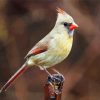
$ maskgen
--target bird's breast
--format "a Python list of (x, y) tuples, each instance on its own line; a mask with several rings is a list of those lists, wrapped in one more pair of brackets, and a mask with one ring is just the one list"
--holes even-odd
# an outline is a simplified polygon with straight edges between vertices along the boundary
[(71, 50), (73, 41), (73, 37), (70, 37), (65, 34), (61, 34), (63, 35), (58, 36), (60, 35), (56, 36), (56, 37), (52, 43), (50, 44), (52, 44), (51, 49), (54, 49), (54, 53), (57, 55), (61, 56), (65, 56), (64, 57), (68, 55)]
[(47, 54), (47, 59), (49, 63), (50, 61), (50, 64), (54, 65), (61, 62), (62, 61), (67, 57), (70, 52), (72, 47), (73, 39), (72, 37), (68, 37), (65, 35), (60, 35), (62, 36), (58, 36), (53, 40), (52, 41), (50, 44), (50, 47)]

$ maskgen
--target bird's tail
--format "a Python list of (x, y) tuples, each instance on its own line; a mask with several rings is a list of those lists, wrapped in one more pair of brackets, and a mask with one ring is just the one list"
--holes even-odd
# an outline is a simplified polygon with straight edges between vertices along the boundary
[(23, 66), (10, 78), (4, 86), (0, 89), (0, 93), (7, 90), (14, 81), (26, 71), (28, 67), (26, 64), (27, 63), (23, 64)]

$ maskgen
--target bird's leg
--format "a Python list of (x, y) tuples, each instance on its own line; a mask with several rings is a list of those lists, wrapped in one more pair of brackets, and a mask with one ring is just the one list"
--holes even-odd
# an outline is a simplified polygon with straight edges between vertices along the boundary
[(63, 75), (61, 73), (54, 68), (52, 68), (53, 71), (60, 75)]
[[(44, 67), (42, 67), (51, 78), (53, 80), (59, 80), (59, 78), (57, 76), (56, 78), (54, 73), (53, 75)], [(59, 76), (63, 77), (64, 80), (64, 76), (59, 72), (55, 69), (53, 68), (52, 70), (58, 74)]]
[(44, 67), (43, 68), (48, 75), (52, 78), (53, 77), (51, 73)]

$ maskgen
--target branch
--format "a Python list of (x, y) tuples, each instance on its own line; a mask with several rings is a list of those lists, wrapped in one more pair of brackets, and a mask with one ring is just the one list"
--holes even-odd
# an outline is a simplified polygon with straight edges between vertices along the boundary
[(45, 99), (43, 100), (61, 100), (62, 90), (64, 81), (64, 77), (62, 75), (56, 74), (51, 75), (53, 76), (48, 76), (48, 78), (44, 88), (45, 88)]

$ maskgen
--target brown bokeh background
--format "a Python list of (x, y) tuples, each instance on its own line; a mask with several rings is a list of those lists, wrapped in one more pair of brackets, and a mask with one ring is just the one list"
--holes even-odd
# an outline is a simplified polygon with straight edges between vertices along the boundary
[[(20, 67), (24, 62), (25, 61), (24, 57), (27, 53), (32, 47), (33, 46), (50, 31), (53, 27), (56, 20), (56, 7), (60, 7), (62, 8), (71, 15), (79, 26), (78, 30), (76, 30), (74, 37), (74, 42), (72, 50), (70, 54), (67, 59), (63, 62), (55, 66), (55, 68), (65, 76), (65, 80), (62, 97), (62, 100), (99, 100), (100, 98), (100, 0), (0, 0), (0, 87), (2, 87), (5, 83)], [(9, 88), (7, 92), (0, 94), (0, 100), (36, 100), (34, 99), (40, 100), (44, 100), (44, 85), (46, 81), (47, 75), (44, 71), (40, 71), (38, 67), (33, 67), (28, 70)]]

